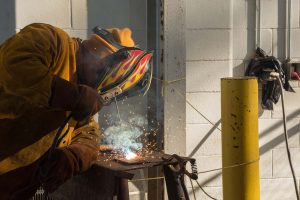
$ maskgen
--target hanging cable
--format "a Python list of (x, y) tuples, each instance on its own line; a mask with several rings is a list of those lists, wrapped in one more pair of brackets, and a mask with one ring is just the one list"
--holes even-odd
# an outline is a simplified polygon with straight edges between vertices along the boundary
[[(194, 106), (186, 99), (186, 102), (199, 114), (207, 121), (217, 129), (220, 131), (222, 130), (216, 125), (216, 124), (211, 121), (204, 115)], [(183, 98), (185, 98), (184, 95), (180, 93), (177, 89), (173, 88), (175, 92), (181, 96)]]
[(194, 195), (194, 200), (196, 200), (196, 197), (193, 183), (191, 178), (189, 176), (190, 183), (192, 187), (193, 197)]
[(52, 144), (50, 148), (49, 147), (48, 158), (49, 160), (53, 154), (54, 151), (57, 147), (60, 141), (59, 140), (64, 138), (68, 132), (69, 131), (65, 131), (64, 135), (62, 137), (61, 134), (63, 131), (65, 127), (68, 123), (70, 120), (72, 116), (72, 113), (70, 113), (64, 121), (57, 131)]
[(145, 181), (153, 180), (164, 179), (165, 178), (163, 175), (162, 177), (158, 177), (148, 178), (138, 179), (128, 180), (128, 182), (132, 182)]
[[(203, 114), (194, 106), (188, 101), (184, 95), (179, 92), (176, 88), (173, 88), (176, 93), (180, 96), (185, 99), (186, 103), (187, 103), (199, 114), (208, 122), (215, 127), (220, 131), (222, 130), (216, 125), (216, 124), (211, 121)], [(163, 83), (163, 87), (164, 87), (169, 84), (170, 84), (183, 80), (187, 79), (185, 78), (181, 78), (169, 81), (163, 80), (155, 77), (151, 77), (154, 79), (159, 80)]]
[(224, 167), (214, 169), (203, 171), (198, 172), (198, 174), (201, 174), (210, 172), (219, 171), (225, 169), (233, 168), (237, 167), (251, 164), (259, 161), (259, 157), (258, 159), (251, 161), (243, 163), (232, 165)]
[(209, 197), (210, 198), (214, 200), (218, 200), (217, 199), (208, 194), (201, 186), (197, 180), (195, 180), (198, 186), (203, 192), (203, 193)]
[(297, 199), (298, 200), (300, 200), (299, 198), (299, 194), (296, 177), (295, 174), (292, 162), (291, 155), (288, 142), (288, 136), (286, 124), (286, 117), (285, 113), (284, 98), (283, 87), (282, 82), (280, 78), (278, 73), (271, 73), (271, 76), (275, 77), (278, 82), (280, 85), (281, 100), (282, 104), (283, 123), (284, 129), (284, 134), (286, 150), (290, 167), (292, 174), (294, 183), (295, 191)]

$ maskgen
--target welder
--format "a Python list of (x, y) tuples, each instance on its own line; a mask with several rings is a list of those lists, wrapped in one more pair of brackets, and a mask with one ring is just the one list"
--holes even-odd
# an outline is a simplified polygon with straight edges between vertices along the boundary
[[(121, 51), (107, 39), (93, 33), (88, 40), (70, 37), (66, 32), (59, 28), (48, 24), (36, 23), (27, 26), (1, 44), (0, 49), (0, 199), (27, 199), (33, 196), (38, 187), (42, 186), (47, 192), (52, 192), (73, 176), (81, 173), (89, 169), (96, 159), (99, 145), (99, 125), (94, 121), (92, 116), (100, 110), (105, 102), (99, 94), (99, 79), (104, 80), (111, 67), (128, 59), (130, 55), (127, 51)], [(134, 42), (131, 36), (131, 30), (127, 28), (121, 29), (114, 28), (105, 30), (121, 47), (134, 47)], [(58, 146), (49, 157), (49, 150), (57, 132), (61, 128), (61, 133)], [(72, 119), (62, 127), (66, 118), (71, 113)]]

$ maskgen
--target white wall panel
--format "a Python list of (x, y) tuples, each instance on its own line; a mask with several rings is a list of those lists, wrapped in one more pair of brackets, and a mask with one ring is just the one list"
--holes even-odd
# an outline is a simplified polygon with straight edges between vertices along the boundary
[(70, 0), (27, 0), (26, 1), (22, 0), (16, 0), (16, 28), (22, 28), (27, 25), (31, 23), (37, 22), (41, 22), (48, 23), (61, 28), (71, 28), (71, 5)]

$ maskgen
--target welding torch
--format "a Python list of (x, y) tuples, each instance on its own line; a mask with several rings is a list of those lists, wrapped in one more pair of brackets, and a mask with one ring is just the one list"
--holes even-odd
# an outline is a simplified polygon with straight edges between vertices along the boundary
[[(102, 104), (104, 105), (108, 105), (114, 97), (115, 99), (116, 97), (116, 96), (122, 93), (122, 89), (120, 87), (116, 87), (103, 93), (100, 92), (98, 93), (101, 98), (99, 98)], [(72, 117), (72, 111), (67, 117), (63, 123), (58, 130), (53, 142), (53, 143), (49, 151), (48, 158), (50, 158), (54, 150), (58, 145), (60, 141), (61, 138), (64, 138), (64, 137), (67, 133), (67, 132), (61, 137), (60, 136), (64, 128), (68, 122), (69, 122)]]

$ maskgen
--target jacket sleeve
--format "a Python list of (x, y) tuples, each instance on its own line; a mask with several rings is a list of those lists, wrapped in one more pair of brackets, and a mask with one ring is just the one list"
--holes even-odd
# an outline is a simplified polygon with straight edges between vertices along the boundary
[(66, 146), (65, 151), (69, 156), (69, 160), (72, 161), (74, 168), (74, 174), (82, 173), (83, 172), (89, 169), (92, 165), (97, 159), (99, 150), (100, 137), (100, 133), (99, 124), (92, 119), (90, 119), (90, 121), (86, 124), (78, 128), (74, 131), (72, 140), (70, 145)]
[(55, 67), (58, 56), (61, 50), (59, 47), (60, 46), (59, 33), (56, 28), (45, 24), (32, 24), (20, 30), (20, 32), (13, 36), (0, 46), (0, 85), (4, 88), (5, 92), (24, 98), (33, 104), (41, 106), (48, 106), (51, 93), (51, 84), (53, 77), (52, 73), (53, 67)]

